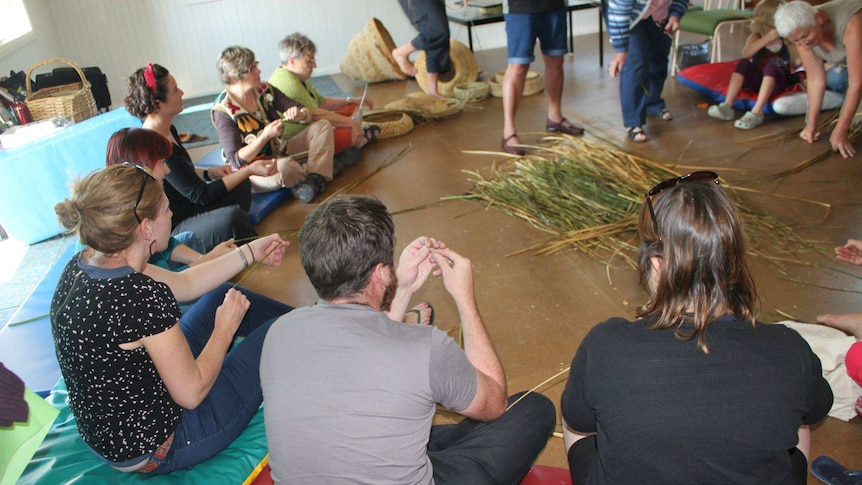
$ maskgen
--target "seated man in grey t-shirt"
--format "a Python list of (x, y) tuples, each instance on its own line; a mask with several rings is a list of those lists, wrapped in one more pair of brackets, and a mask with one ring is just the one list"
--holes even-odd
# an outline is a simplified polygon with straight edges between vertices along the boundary
[[(422, 236), (406, 246), (395, 268), (393, 222), (383, 203), (371, 196), (343, 195), (322, 203), (308, 216), (300, 232), (300, 254), (303, 267), (321, 298), (315, 306), (296, 309), (280, 318), (269, 330), (263, 347), (260, 372), (272, 477), (277, 484), (368, 483), (378, 484), (519, 483), (545, 445), (557, 421), (553, 404), (541, 394), (531, 393), (508, 410), (506, 376), (478, 310), (473, 291), (472, 262), (433, 239)], [(446, 289), (456, 302), (463, 330), (464, 351), (444, 332), (432, 326), (400, 324), (411, 297), (431, 274), (442, 277)], [(437, 402), (467, 417), (460, 424), (431, 426)]]

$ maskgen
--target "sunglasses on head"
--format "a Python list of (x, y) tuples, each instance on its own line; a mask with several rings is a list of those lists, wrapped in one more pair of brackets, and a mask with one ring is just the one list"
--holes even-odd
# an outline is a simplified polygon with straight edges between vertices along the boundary
[(139, 165), (128, 162), (126, 162), (122, 165), (129, 167), (132, 167), (136, 169), (141, 172), (144, 176), (142, 180), (141, 184), (133, 210), (136, 219), (139, 223), (143, 221), (142, 220), (137, 213), (137, 209), (142, 199), (146, 185), (147, 181), (151, 180), (155, 181), (156, 179), (150, 174), (148, 170), (143, 167)]
[(719, 178), (718, 174), (712, 171), (697, 171), (686, 174), (682, 176), (666, 180), (656, 185), (647, 192), (645, 196), (651, 216), (655, 234), (659, 235), (657, 220), (653, 204), (653, 198), (664, 191), (674, 187), (679, 184), (689, 182), (703, 180), (711, 180), (717, 185), (719, 185)]

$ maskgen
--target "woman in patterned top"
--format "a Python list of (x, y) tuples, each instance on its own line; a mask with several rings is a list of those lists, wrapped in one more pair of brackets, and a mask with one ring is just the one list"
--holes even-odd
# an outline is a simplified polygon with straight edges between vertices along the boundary
[[(333, 163), (334, 146), (332, 125), (326, 120), (314, 120), (310, 109), (261, 81), (259, 65), (253, 52), (246, 47), (230, 46), (223, 51), (217, 61), (217, 69), (226, 89), (217, 96), (211, 111), (212, 121), (217, 130), (225, 162), (237, 170), (261, 158), (277, 162), (278, 172), (268, 177), (251, 177), (252, 190), (256, 192), (269, 192), (285, 187), (291, 188), (294, 196), (304, 203), (310, 203), (321, 193), (334, 174)], [(308, 123), (308, 128), (289, 138), (283, 131), (284, 122)]]
[[(74, 183), (72, 196), (54, 207), (63, 225), (74, 232), (87, 247), (67, 264), (51, 302), (51, 323), (58, 359), (80, 435), (93, 452), (118, 471), (163, 474), (202, 462), (224, 449), (242, 432), (262, 401), (258, 372), (260, 352), (266, 332), (277, 314), (265, 320), (249, 308), (249, 300), (238, 289), (220, 290), (217, 285), (257, 260), (272, 266), (280, 265), (287, 243), (276, 234), (252, 241), (220, 257), (177, 274), (146, 265), (150, 255), (165, 248), (170, 237), (171, 213), (162, 186), (142, 166), (114, 165)], [(199, 301), (181, 317), (176, 300), (203, 295)], [(184, 279), (184, 284), (170, 286), (155, 276), (162, 272)], [(235, 333), (247, 337), (240, 343), (232, 346)]]

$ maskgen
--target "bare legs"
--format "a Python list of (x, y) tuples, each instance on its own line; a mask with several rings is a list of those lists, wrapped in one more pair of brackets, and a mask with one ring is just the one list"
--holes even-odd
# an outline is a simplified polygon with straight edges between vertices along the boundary
[(762, 81), (755, 105), (750, 112), (762, 115), (764, 106), (772, 95), (776, 82), (775, 78), (770, 76), (765, 76)]
[[(415, 77), (416, 73), (415, 67), (409, 59), (409, 55), (416, 51), (417, 49), (410, 41), (393, 50), (392, 54), (402, 72), (411, 77)], [(435, 91), (436, 89), (436, 83), (435, 85)]]
[[(525, 84), (526, 76), (529, 70), (530, 64), (516, 64), (508, 63), (506, 72), (503, 83), (503, 92), (504, 126), (503, 133), (504, 139), (513, 135), (517, 132), (515, 125), (514, 119), (523, 94)], [(508, 140), (508, 145), (520, 144), (518, 137), (514, 136)]]
[(729, 106), (732, 107), (740, 90), (742, 89), (744, 81), (744, 77), (738, 73), (733, 73), (730, 80), (727, 93), (726, 98), (724, 103)]
[[(417, 71), (413, 63), (409, 60), (409, 56), (418, 50), (410, 41), (398, 47), (392, 51), (392, 54), (403, 73), (414, 78), (417, 74)], [(439, 73), (433, 72), (427, 72), (427, 78), (428, 94), (438, 98), (442, 97), (439, 93), (437, 88), (439, 76)]]
[(548, 96), (549, 103), (548, 108), (548, 119), (555, 122), (559, 122), (564, 118), (561, 109), (561, 100), (564, 80), (563, 63), (563, 56), (554, 56), (544, 55), (545, 70), (544, 75), (545, 77), (544, 82), (545, 90)]
[(815, 318), (817, 322), (843, 331), (859, 339), (862, 339), (862, 314), (858, 313), (853, 314), (829, 314), (819, 315)]

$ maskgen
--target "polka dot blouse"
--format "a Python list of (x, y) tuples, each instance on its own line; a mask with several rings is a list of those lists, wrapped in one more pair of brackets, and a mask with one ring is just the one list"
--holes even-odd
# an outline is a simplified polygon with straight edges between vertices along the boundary
[(70, 404), (81, 436), (88, 445), (110, 461), (121, 462), (151, 453), (176, 429), (181, 409), (171, 398), (144, 346), (131, 350), (121, 349), (119, 345), (163, 332), (179, 322), (180, 312), (169, 287), (129, 268), (103, 269), (85, 264), (79, 253), (65, 268), (52, 300), (50, 316), (58, 361), (69, 393)]

